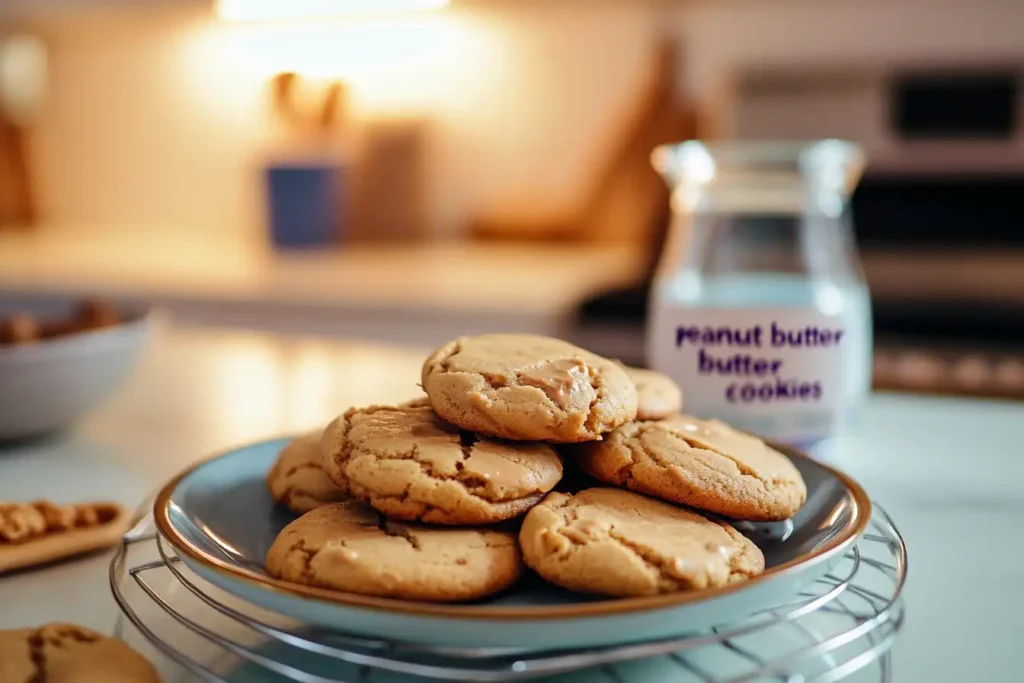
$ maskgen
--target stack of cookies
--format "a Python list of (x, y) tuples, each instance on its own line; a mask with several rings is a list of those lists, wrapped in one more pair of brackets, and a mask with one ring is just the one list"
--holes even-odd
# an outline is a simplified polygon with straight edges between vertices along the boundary
[[(514, 585), (528, 566), (547, 581), (572, 590), (614, 596), (651, 595), (721, 586), (763, 572), (764, 560), (759, 549), (725, 520), (786, 520), (803, 504), (807, 491), (798, 471), (787, 458), (759, 440), (720, 423), (680, 415), (682, 391), (659, 373), (628, 368), (560, 340), (526, 335), (486, 335), (455, 340), (435, 351), (423, 365), (422, 386), (427, 396), (401, 405), (352, 408), (329, 424), (321, 434), (299, 438), (285, 448), (267, 477), (274, 499), (303, 515), (283, 529), (267, 555), (267, 569), (276, 578), (333, 590), (421, 601), (464, 601), (486, 597)], [(590, 481), (584, 486), (567, 485), (573, 473)]]

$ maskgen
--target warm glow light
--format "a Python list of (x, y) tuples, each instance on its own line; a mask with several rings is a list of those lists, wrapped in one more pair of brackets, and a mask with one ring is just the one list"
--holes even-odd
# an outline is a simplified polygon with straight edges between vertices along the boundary
[(25, 35), (0, 38), (0, 106), (7, 118), (17, 123), (27, 123), (38, 110), (46, 89), (47, 69), (47, 52), (41, 41), (35, 36)]
[[(231, 42), (245, 64), (264, 71), (268, 76), (283, 71), (292, 71), (311, 78), (385, 78), (385, 71), (404, 68), (429, 69), (431, 59), (439, 58), (454, 41), (452, 27), (439, 16), (411, 15), (353, 19), (345, 21), (272, 25), (238, 25), (233, 27)], [(398, 91), (409, 91), (408, 85)]]
[(221, 18), (232, 21), (250, 21), (291, 20), (359, 14), (402, 12), (436, 9), (447, 6), (451, 0), (218, 0), (217, 5), (218, 14)]

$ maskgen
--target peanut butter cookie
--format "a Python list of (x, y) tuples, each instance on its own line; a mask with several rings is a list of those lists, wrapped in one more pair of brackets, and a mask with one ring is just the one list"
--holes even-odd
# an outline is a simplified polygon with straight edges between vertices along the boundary
[(147, 660), (124, 643), (79, 626), (56, 623), (33, 629), (0, 631), (0, 683), (33, 683), (39, 681), (49, 681), (63, 683), (160, 683), (155, 669)]
[(456, 339), (433, 353), (423, 366), (422, 383), (434, 409), (440, 417), (464, 429), (508, 439), (568, 443), (598, 440), (606, 432), (635, 418), (637, 407), (636, 388), (620, 365), (560, 340), (530, 335), (493, 334)]
[(614, 430), (602, 443), (582, 445), (576, 452), (580, 466), (595, 478), (669, 501), (688, 505), (736, 519), (755, 521), (775, 521), (790, 518), (805, 502), (807, 493), (805, 484), (798, 470), (786, 456), (772, 449), (758, 438), (738, 431), (719, 421), (677, 416), (660, 421), (631, 423)]
[(320, 448), (320, 434), (299, 437), (285, 447), (267, 474), (267, 483), (275, 501), (300, 514), (316, 508), (322, 505), (347, 499), (347, 495), (335, 486), (324, 470), (324, 458)]
[(665, 418), (676, 414), (681, 410), (683, 403), (683, 395), (679, 386), (666, 375), (652, 370), (629, 367), (625, 367), (626, 373), (634, 383), (638, 396), (637, 420), (653, 420)]
[(374, 509), (354, 501), (319, 507), (288, 525), (276, 539), (267, 556), (267, 569), (271, 575), (287, 581), (358, 594), (431, 602), (463, 601), (481, 598), (501, 591), (515, 583), (524, 569), (513, 533), (482, 528), (448, 529), (417, 526), (390, 521)]
[(764, 570), (764, 556), (751, 541), (724, 522), (710, 520), (694, 512), (618, 489), (592, 488), (573, 495), (553, 493), (527, 514), (520, 531), (520, 544), (526, 564), (548, 581), (572, 590), (620, 597), (652, 595), (718, 587), (759, 574)]
[(326, 427), (321, 442), (327, 473), (337, 486), (393, 518), (451, 525), (487, 524), (519, 516), (542, 499), (562, 478), (562, 460), (551, 447), (540, 443), (508, 442), (478, 437), (440, 420), (429, 407), (372, 407), (350, 410)]

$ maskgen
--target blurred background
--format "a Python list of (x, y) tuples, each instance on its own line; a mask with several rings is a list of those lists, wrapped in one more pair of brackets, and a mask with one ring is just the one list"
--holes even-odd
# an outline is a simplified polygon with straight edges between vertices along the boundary
[(1024, 397), (1024, 138), (1021, 83), (1024, 64), (1024, 4), (998, 0), (230, 0), (3, 0), (0, 4), (0, 291), (10, 296), (95, 295), (123, 304), (152, 303), (168, 309), (178, 324), (262, 329), (430, 346), (461, 332), (521, 331), (564, 336), (627, 362), (642, 363), (647, 282), (668, 222), (668, 189), (649, 165), (650, 151), (660, 143), (690, 138), (787, 139), (846, 138), (863, 144), (871, 163), (853, 201), (856, 235), (874, 300), (877, 387), (927, 392)]

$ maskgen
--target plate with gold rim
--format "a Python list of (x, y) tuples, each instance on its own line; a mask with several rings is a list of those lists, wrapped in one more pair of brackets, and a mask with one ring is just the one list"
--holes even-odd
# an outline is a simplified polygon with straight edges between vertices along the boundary
[(791, 457), (808, 486), (808, 501), (790, 521), (768, 524), (740, 523), (736, 527), (751, 538), (765, 554), (766, 572), (750, 580), (719, 588), (639, 598), (606, 598), (576, 594), (547, 584), (532, 574), (501, 595), (471, 603), (437, 604), (359, 595), (288, 583), (269, 576), (263, 567), (266, 554), (281, 529), (296, 518), (294, 514), (275, 504), (266, 485), (266, 473), (289, 438), (278, 438), (236, 448), (194, 465), (170, 480), (159, 493), (154, 504), (154, 518), (160, 533), (189, 568), (209, 583), (257, 606), (306, 623), (374, 637), (456, 647), (495, 647), (531, 650), (607, 645), (680, 636), (731, 622), (791, 601), (801, 588), (826, 574), (866, 529), (871, 514), (870, 501), (861, 487), (847, 476), (786, 446), (772, 445)]

